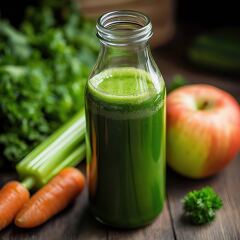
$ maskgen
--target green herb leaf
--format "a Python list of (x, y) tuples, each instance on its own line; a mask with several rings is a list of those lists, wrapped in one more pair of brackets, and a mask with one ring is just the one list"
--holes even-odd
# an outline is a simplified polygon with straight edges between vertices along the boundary
[(182, 201), (183, 203), (183, 207), (185, 212), (185, 216), (193, 223), (197, 225), (208, 223), (214, 220), (216, 212), (216, 210), (220, 209), (223, 205), (222, 201), (218, 195), (216, 193), (211, 187), (206, 187), (199, 190), (195, 190), (190, 192), (186, 195)]

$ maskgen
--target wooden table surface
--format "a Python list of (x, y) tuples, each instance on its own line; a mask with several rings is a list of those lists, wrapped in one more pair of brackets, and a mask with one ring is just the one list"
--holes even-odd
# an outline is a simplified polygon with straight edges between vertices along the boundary
[[(69, 240), (73, 239), (90, 240), (118, 240), (122, 239), (129, 240), (153, 240), (157, 239), (166, 240), (170, 240), (174, 239), (181, 240), (235, 240), (240, 239), (240, 155), (235, 159), (226, 169), (216, 176), (203, 180), (189, 180), (178, 175), (168, 169), (167, 174), (167, 197), (164, 209), (161, 215), (157, 218), (155, 222), (148, 226), (140, 229), (127, 231), (112, 229), (104, 226), (95, 221), (91, 215), (88, 208), (87, 189), (80, 195), (75, 203), (63, 212), (42, 226), (32, 230), (22, 230), (12, 226), (9, 227), (0, 233), (0, 240), (20, 240), (24, 239), (33, 240)], [(158, 49), (155, 53), (155, 58), (168, 85), (174, 74), (179, 73), (183, 74), (191, 83), (209, 83), (226, 90), (240, 100), (240, 81), (235, 77), (229, 77), (207, 73), (191, 68), (180, 58), (173, 57), (174, 52), (171, 48), (167, 50)], [(207, 185), (212, 186), (219, 194), (223, 200), (224, 206), (217, 214), (217, 218), (213, 223), (203, 226), (192, 226), (183, 219), (182, 214), (182, 205), (180, 201), (188, 191), (199, 188)], [(0, 173), (0, 185), (6, 181), (14, 177), (14, 174), (2, 171)]]

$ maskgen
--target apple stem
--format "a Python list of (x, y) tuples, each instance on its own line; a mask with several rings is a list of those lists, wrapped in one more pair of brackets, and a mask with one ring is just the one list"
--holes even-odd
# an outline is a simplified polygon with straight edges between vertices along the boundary
[(199, 102), (198, 106), (198, 110), (204, 110), (212, 108), (213, 104), (213, 103), (207, 100), (205, 100), (200, 102)]

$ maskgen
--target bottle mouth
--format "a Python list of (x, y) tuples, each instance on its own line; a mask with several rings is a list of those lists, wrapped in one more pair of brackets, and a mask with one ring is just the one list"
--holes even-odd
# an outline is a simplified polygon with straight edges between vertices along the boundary
[(97, 35), (100, 40), (105, 43), (112, 45), (124, 46), (148, 41), (152, 34), (152, 25), (150, 20), (147, 16), (142, 13), (136, 11), (128, 10), (121, 10), (119, 11), (114, 11), (103, 14), (98, 20), (96, 27), (97, 29)]

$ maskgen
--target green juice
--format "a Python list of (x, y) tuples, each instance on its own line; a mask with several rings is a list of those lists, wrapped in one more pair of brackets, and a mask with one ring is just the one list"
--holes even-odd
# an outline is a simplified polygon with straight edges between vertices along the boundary
[(115, 227), (126, 228), (133, 228), (142, 226), (150, 223), (158, 216), (163, 207), (165, 194), (165, 89), (163, 81), (155, 85), (147, 72), (134, 68), (127, 68), (123, 67), (109, 69), (102, 72), (89, 80), (86, 89), (86, 113), (87, 131), (86, 135), (87, 149), (87, 169), (90, 204), (92, 212), (97, 219), (104, 223)]

